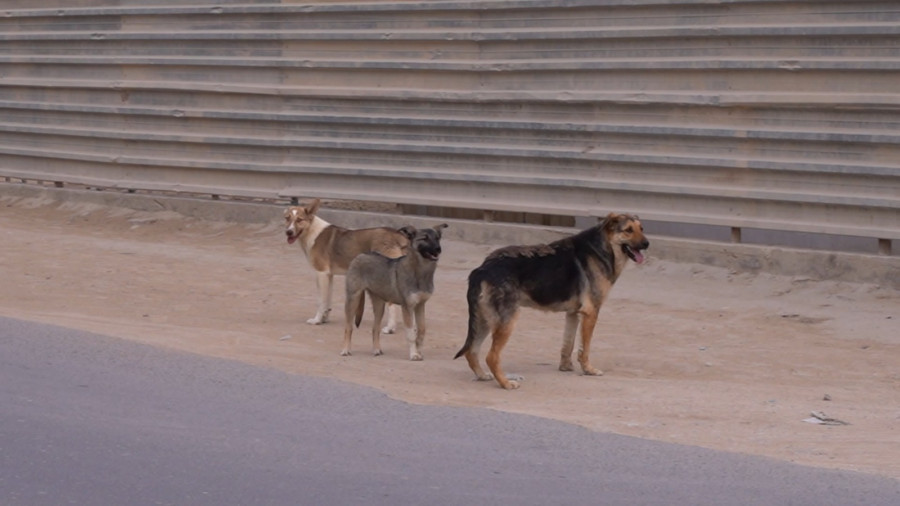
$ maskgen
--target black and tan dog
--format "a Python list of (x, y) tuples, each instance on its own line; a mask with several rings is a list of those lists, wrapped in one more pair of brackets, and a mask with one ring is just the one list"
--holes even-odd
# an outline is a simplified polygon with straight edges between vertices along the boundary
[[(544, 245), (505, 247), (490, 253), (482, 264), (470, 273), (467, 297), (469, 312), (468, 336), (464, 345), (454, 358), (465, 355), (470, 367), (480, 381), (494, 379), (505, 389), (518, 389), (519, 383), (504, 376), (500, 364), (500, 354), (510, 337), (521, 306), (567, 313), (559, 370), (573, 371), (572, 356), (576, 331), (580, 318), (581, 332), (578, 359), (585, 375), (602, 375), (601, 371), (592, 366), (589, 359), (590, 345), (599, 310), (629, 259), (637, 263), (644, 262), (643, 250), (650, 246), (638, 217), (624, 214), (610, 214), (597, 225), (572, 236)], [(492, 336), (491, 348), (485, 358), (492, 375), (484, 372), (479, 362), (479, 350), (488, 333)]]

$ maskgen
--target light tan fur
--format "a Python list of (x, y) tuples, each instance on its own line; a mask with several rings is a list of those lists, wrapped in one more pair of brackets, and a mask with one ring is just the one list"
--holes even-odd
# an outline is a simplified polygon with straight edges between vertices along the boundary
[[(285, 233), (289, 244), (298, 241), (310, 264), (316, 272), (317, 285), (319, 293), (319, 304), (315, 316), (306, 321), (310, 324), (321, 324), (327, 322), (331, 309), (333, 275), (344, 275), (353, 259), (361, 253), (377, 252), (390, 258), (398, 258), (406, 254), (410, 239), (394, 229), (383, 227), (351, 230), (331, 224), (317, 215), (321, 202), (318, 198), (306, 205), (288, 207), (284, 212), (285, 224)], [(393, 333), (396, 326), (396, 309), (389, 312), (389, 324), (384, 328), (384, 333)]]

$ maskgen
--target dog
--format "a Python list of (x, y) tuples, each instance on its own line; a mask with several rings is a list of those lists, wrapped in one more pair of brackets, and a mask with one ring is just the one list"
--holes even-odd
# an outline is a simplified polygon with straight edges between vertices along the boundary
[(409, 254), (396, 259), (392, 259), (378, 253), (369, 253), (360, 255), (352, 261), (346, 275), (345, 327), (342, 356), (350, 356), (351, 339), (354, 325), (358, 327), (363, 315), (366, 292), (371, 299), (374, 316), (372, 331), (374, 356), (383, 354), (380, 344), (380, 329), (385, 303), (395, 304), (401, 307), (409, 349), (409, 358), (413, 361), (424, 360), (420, 349), (424, 341), (426, 330), (424, 307), (434, 291), (433, 279), (441, 251), (440, 239), (446, 224), (418, 230), (411, 226), (399, 229), (410, 239)]
[[(642, 251), (650, 247), (638, 216), (611, 213), (596, 225), (579, 233), (545, 245), (505, 247), (490, 253), (481, 265), (470, 273), (467, 294), (469, 316), (467, 340), (454, 358), (464, 356), (478, 380), (488, 381), (494, 378), (503, 389), (517, 389), (519, 382), (504, 375), (500, 362), (500, 353), (509, 340), (521, 306), (567, 314), (559, 370), (573, 371), (572, 354), (576, 332), (580, 318), (581, 333), (578, 357), (584, 375), (602, 375), (601, 371), (590, 364), (590, 345), (599, 310), (629, 259), (639, 264), (645, 260)], [(479, 350), (488, 332), (492, 338), (491, 348), (486, 357), (486, 362), (492, 374), (485, 373), (479, 362)]]
[[(284, 215), (286, 225), (285, 232), (288, 244), (299, 242), (310, 264), (315, 271), (319, 296), (319, 304), (315, 315), (306, 322), (315, 325), (327, 323), (331, 310), (333, 276), (345, 274), (352, 260), (362, 253), (375, 251), (393, 259), (405, 255), (409, 244), (409, 238), (397, 230), (385, 227), (351, 230), (331, 224), (317, 215), (321, 202), (318, 198), (305, 206), (293, 206), (285, 210)], [(396, 323), (396, 311), (390, 311), (388, 326), (384, 328), (384, 333), (393, 333)]]

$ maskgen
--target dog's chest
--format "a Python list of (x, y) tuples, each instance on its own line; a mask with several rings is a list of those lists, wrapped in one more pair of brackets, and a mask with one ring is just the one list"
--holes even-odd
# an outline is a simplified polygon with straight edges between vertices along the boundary
[(414, 291), (407, 294), (405, 298), (407, 303), (412, 306), (418, 305), (428, 301), (431, 295), (431, 292), (423, 291)]

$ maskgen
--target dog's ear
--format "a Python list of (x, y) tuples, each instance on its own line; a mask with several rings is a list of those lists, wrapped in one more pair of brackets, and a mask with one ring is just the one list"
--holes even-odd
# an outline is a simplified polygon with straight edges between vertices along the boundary
[(415, 227), (411, 225), (406, 226), (402, 227), (397, 231), (406, 236), (411, 241), (415, 236), (417, 231)]
[(306, 212), (308, 215), (313, 216), (317, 213), (321, 204), (321, 200), (318, 198), (316, 198), (305, 207)]
[(622, 215), (612, 212), (604, 218), (600, 219), (599, 223), (599, 227), (605, 231), (611, 232), (615, 230), (619, 225), (622, 219)]
[(442, 234), (442, 230), (449, 227), (449, 225), (445, 223), (434, 226), (433, 228), (437, 233), (439, 239), (440, 239)]

